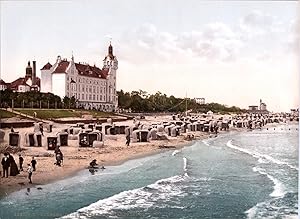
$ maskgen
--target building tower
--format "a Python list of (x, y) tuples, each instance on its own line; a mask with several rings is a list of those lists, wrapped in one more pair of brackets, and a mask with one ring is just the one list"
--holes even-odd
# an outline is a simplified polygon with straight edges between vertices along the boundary
[(30, 61), (28, 61), (28, 66), (26, 67), (26, 71), (25, 78), (32, 78), (32, 67), (30, 65)]
[(106, 102), (113, 106), (113, 109), (111, 110), (115, 110), (118, 106), (118, 100), (116, 90), (116, 72), (118, 68), (118, 62), (116, 56), (113, 55), (113, 48), (110, 41), (110, 44), (108, 48), (108, 55), (104, 58), (103, 63), (103, 69), (106, 69), (108, 72), (107, 78), (106, 95)]

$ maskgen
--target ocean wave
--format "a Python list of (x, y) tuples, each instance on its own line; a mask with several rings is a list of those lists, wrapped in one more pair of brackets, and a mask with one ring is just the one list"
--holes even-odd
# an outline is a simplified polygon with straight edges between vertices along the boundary
[(253, 167), (253, 171), (256, 172), (261, 173), (259, 174), (265, 175), (274, 183), (273, 192), (269, 195), (272, 197), (282, 197), (286, 194), (285, 187), (282, 182), (279, 181), (279, 180), (268, 174), (261, 168), (257, 167)]
[[(188, 178), (187, 172), (187, 158), (183, 156), (184, 166), (183, 164), (184, 175), (178, 175), (163, 179), (158, 180), (154, 183), (140, 188), (124, 191), (120, 193), (104, 199), (98, 201), (80, 209), (68, 215), (61, 217), (61, 219), (81, 218), (82, 219), (89, 218), (93, 216), (102, 215), (112, 215), (114, 211), (119, 210), (125, 210), (137, 208), (144, 208), (146, 209), (150, 207), (155, 206), (158, 201), (162, 202), (166, 202), (170, 201), (174, 197), (182, 197), (186, 195), (186, 194), (183, 190), (182, 182)], [(181, 206), (174, 206), (178, 208)]]
[(127, 210), (135, 208), (148, 208), (153, 206), (159, 201), (169, 201), (172, 197), (177, 196), (184, 197), (184, 193), (179, 183), (185, 181), (186, 177), (178, 175), (167, 178), (159, 180), (154, 183), (147, 186), (131, 190), (125, 191), (115, 195), (98, 201), (86, 207), (84, 207), (71, 214), (61, 217), (61, 219), (85, 218), (89, 218), (93, 216), (102, 215), (111, 215), (116, 210)]
[(253, 207), (244, 212), (246, 214), (248, 219), (255, 219), (276, 218), (281, 218), (288, 219), (299, 218), (297, 217), (298, 213), (298, 209), (297, 206), (291, 206), (290, 203), (290, 199), (285, 197), (289, 194), (293, 194), (293, 198), (297, 203), (298, 197), (298, 193), (296, 194), (291, 193), (287, 193), (287, 195), (282, 198), (273, 198), (257, 204)]
[(269, 155), (261, 154), (257, 152), (251, 151), (247, 149), (243, 148), (237, 146), (232, 144), (232, 140), (231, 140), (227, 142), (226, 146), (233, 149), (246, 153), (258, 159), (258, 162), (262, 163), (268, 161), (275, 163), (279, 165), (285, 165), (292, 169), (297, 170), (298, 170), (298, 167), (292, 165), (284, 161), (281, 161), (272, 157)]
[(174, 150), (174, 153), (173, 151), (172, 156), (174, 156), (179, 153), (180, 153), (180, 150)]
[(202, 143), (206, 144), (204, 145), (210, 146), (210, 143), (206, 140), (202, 140)]

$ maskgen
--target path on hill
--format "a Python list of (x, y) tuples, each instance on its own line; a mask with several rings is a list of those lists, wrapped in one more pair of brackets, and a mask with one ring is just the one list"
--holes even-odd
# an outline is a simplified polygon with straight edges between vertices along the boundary
[(53, 124), (53, 121), (51, 121), (43, 119), (37, 118), (33, 116), (31, 116), (27, 114), (22, 113), (12, 109), (13, 108), (9, 108), (5, 109), (2, 109), (13, 113), (24, 117), (27, 118), (40, 122), (48, 123), (52, 122)]

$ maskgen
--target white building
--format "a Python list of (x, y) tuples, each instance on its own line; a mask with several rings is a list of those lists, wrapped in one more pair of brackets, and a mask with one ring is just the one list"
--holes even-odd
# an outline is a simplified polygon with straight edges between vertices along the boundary
[(116, 109), (118, 105), (118, 99), (116, 91), (116, 71), (118, 68), (118, 62), (116, 56), (113, 55), (113, 47), (110, 45), (108, 49), (108, 55), (104, 58), (102, 70), (95, 66), (91, 66), (86, 63), (75, 63), (74, 57), (69, 61), (58, 56), (56, 62), (52, 65), (48, 62), (41, 70), (41, 92), (50, 92), (60, 96), (62, 98), (66, 96), (69, 97), (74, 97), (78, 102), (78, 106), (82, 106), (87, 109), (97, 109), (107, 111), (112, 111)]
[(205, 98), (194, 98), (195, 102), (199, 104), (205, 104)]

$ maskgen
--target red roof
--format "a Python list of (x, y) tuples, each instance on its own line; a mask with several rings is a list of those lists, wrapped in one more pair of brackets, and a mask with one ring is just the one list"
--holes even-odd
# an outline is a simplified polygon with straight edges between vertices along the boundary
[(7, 85), (7, 84), (4, 80), (0, 79), (0, 85)]
[[(79, 75), (87, 76), (89, 77), (102, 78), (106, 79), (106, 78), (108, 74), (108, 69), (101, 69), (95, 66), (91, 66), (87, 64), (77, 63), (75, 63), (75, 66), (77, 70)], [(60, 62), (53, 72), (54, 73), (67, 73), (66, 71), (68, 67), (70, 62), (65, 60), (64, 60)], [(44, 66), (45, 67), (48, 63)]]
[(86, 64), (75, 63), (76, 69), (77, 69), (79, 74), (82, 75), (90, 77), (104, 78), (105, 80), (108, 74), (108, 70), (104, 69), (102, 69), (102, 70), (95, 66), (85, 65)]
[[(17, 90), (19, 85), (24, 85), (28, 86), (30, 85), (26, 84), (26, 80), (27, 82), (28, 78), (18, 78), (18, 79), (14, 81), (9, 84), (7, 84), (10, 89), (13, 90)], [(40, 87), (40, 78), (36, 77), (36, 85)]]
[(26, 84), (25, 78), (19, 78), (15, 80), (16, 81), (11, 82), (9, 87), (11, 88), (9, 89), (16, 90), (17, 90), (19, 85), (25, 85), (30, 86)]
[(44, 66), (41, 70), (49, 70), (52, 66), (49, 62), (45, 65)]
[(69, 61), (66, 61), (64, 60), (60, 62), (56, 68), (53, 73), (66, 73), (66, 70), (69, 65)]

